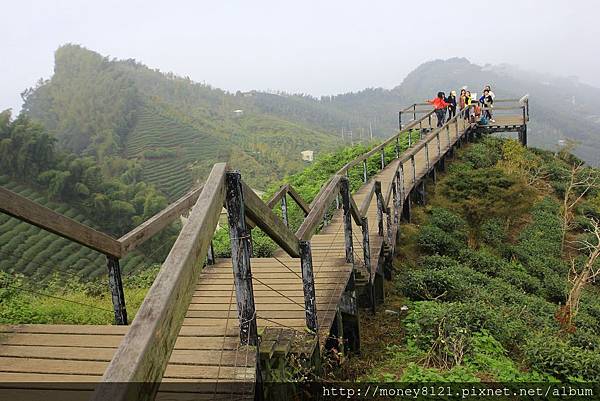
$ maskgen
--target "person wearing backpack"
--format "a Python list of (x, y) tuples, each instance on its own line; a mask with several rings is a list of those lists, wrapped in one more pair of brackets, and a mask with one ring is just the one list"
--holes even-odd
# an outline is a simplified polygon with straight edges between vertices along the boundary
[(426, 101), (434, 106), (434, 111), (438, 119), (437, 123), (437, 127), (442, 127), (445, 119), (446, 108), (450, 105), (445, 100), (445, 96), (444, 92), (438, 92), (437, 97), (433, 99)]
[(454, 90), (450, 92), (450, 95), (444, 100), (449, 104), (448, 109), (448, 117), (447, 121), (450, 121), (456, 114), (457, 101), (456, 97), (456, 93)]
[(492, 117), (491, 109), (493, 106), (494, 100), (492, 96), (490, 94), (490, 90), (486, 88), (483, 93), (482, 97), (479, 99), (479, 103), (480, 103), (483, 110), (483, 116), (488, 120), (491, 122), (495, 122), (495, 121)]

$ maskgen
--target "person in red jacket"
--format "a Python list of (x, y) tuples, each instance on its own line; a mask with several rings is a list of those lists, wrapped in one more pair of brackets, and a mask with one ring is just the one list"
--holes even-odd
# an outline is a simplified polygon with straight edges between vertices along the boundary
[(444, 92), (438, 92), (437, 97), (431, 100), (426, 101), (434, 106), (434, 111), (436, 115), (438, 120), (437, 127), (441, 127), (443, 124), (445, 119), (446, 109), (450, 104), (445, 101), (445, 96)]

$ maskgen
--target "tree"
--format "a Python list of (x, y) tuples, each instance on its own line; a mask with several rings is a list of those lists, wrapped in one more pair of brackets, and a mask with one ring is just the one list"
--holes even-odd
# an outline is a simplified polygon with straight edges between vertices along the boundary
[(580, 243), (579, 251), (587, 252), (586, 258), (579, 269), (574, 258), (571, 262), (571, 268), (568, 278), (571, 286), (565, 306), (560, 309), (557, 314), (564, 329), (569, 332), (573, 330), (573, 320), (576, 315), (578, 310), (582, 292), (586, 285), (592, 282), (598, 277), (600, 277), (600, 266), (598, 263), (600, 255), (600, 224), (598, 220), (593, 219), (589, 219), (592, 227), (589, 231), (593, 239), (577, 241)]
[(561, 242), (561, 252), (564, 252), (566, 235), (573, 226), (574, 209), (589, 191), (600, 187), (600, 180), (597, 174), (592, 169), (586, 168), (582, 163), (578, 163), (572, 165), (569, 175), (569, 179), (563, 195), (563, 200), (561, 208), (561, 214), (562, 222), (561, 233), (562, 237)]

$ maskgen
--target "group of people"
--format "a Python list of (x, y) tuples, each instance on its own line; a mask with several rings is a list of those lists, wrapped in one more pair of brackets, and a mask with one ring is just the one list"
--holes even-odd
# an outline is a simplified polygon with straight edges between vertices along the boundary
[[(431, 100), (426, 101), (433, 105), (437, 120), (437, 127), (441, 127), (445, 121), (449, 121), (456, 116), (457, 108), (463, 113), (463, 118), (474, 122), (476, 117), (481, 117), (480, 121), (483, 125), (489, 122), (496, 122), (493, 118), (491, 110), (493, 106), (495, 95), (490, 85), (485, 85), (482, 96), (475, 102), (475, 98), (467, 88), (463, 87), (460, 92), (460, 96), (457, 98), (456, 93), (453, 89), (447, 97), (444, 92), (438, 92), (437, 97)], [(448, 116), (446, 120), (446, 110), (448, 110)]]

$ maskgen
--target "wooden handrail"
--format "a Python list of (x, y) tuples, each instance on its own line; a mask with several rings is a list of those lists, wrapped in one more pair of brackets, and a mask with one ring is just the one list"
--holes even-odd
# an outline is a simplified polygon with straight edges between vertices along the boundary
[(306, 216), (310, 213), (311, 209), (310, 207), (297, 191), (290, 185), (288, 183), (287, 188), (288, 193), (291, 197), (304, 212)]
[(341, 169), (337, 171), (336, 175), (344, 175), (346, 171), (353, 167), (357, 165), (361, 162), (379, 153), (383, 149), (391, 144), (395, 141), (397, 137), (406, 132), (411, 130), (421, 122), (429, 118), (429, 116), (434, 114), (434, 110), (432, 110), (419, 119), (413, 121), (406, 126), (400, 131), (380, 144), (370, 150), (344, 165)]
[(122, 255), (125, 255), (133, 250), (162, 230), (170, 224), (186, 211), (192, 208), (201, 193), (203, 186), (192, 190), (143, 223), (118, 239), (121, 244)]
[(266, 203), (269, 208), (269, 209), (273, 209), (276, 204), (288, 193), (289, 184), (285, 184), (272, 196), (270, 200)]
[(0, 211), (28, 223), (102, 253), (108, 255), (118, 258), (122, 257), (121, 245), (119, 241), (112, 237), (77, 221), (54, 211), (9, 190), (0, 186)]
[(316, 197), (314, 203), (311, 207), (311, 211), (305, 219), (296, 233), (296, 237), (300, 240), (309, 240), (312, 236), (322, 220), (328, 207), (333, 201), (337, 195), (339, 189), (338, 187), (342, 176), (336, 174), (325, 187), (317, 198)]
[(294, 233), (287, 227), (286, 227), (278, 216), (274, 214), (270, 207), (260, 199), (249, 186), (242, 182), (243, 197), (245, 209), (247, 216), (284, 250), (292, 257), (300, 257), (300, 251), (298, 239)]
[(285, 184), (275, 193), (267, 203), (267, 206), (271, 209), (273, 209), (277, 203), (286, 195), (290, 195), (290, 196), (304, 212), (307, 216), (310, 212), (310, 207), (296, 190), (289, 184)]
[(363, 200), (360, 207), (360, 213), (362, 216), (366, 216), (366, 214), (369, 208), (369, 206), (375, 191), (375, 185), (373, 180), (371, 183), (371, 187), (367, 195)]
[[(183, 228), (146, 296), (131, 326), (120, 345), (92, 396), (92, 401), (120, 401), (131, 400), (133, 395), (138, 400), (153, 400), (162, 378), (189, 305), (200, 271), (198, 267), (206, 257), (211, 239), (219, 219), (225, 195), (224, 181), (226, 169), (226, 163), (217, 163), (213, 168), (191, 212), (188, 222)], [(138, 393), (140, 383), (145, 383), (146, 393)]]

